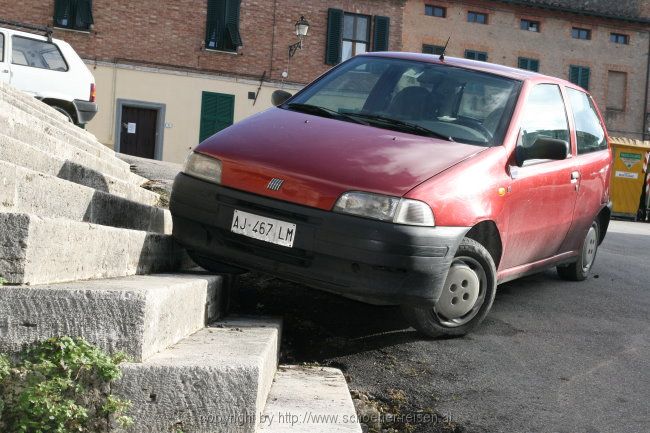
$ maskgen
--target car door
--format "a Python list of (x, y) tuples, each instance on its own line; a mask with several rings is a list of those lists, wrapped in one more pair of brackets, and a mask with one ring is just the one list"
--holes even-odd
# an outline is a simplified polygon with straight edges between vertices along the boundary
[(576, 250), (580, 249), (585, 236), (596, 216), (609, 199), (609, 180), (611, 172), (611, 152), (608, 146), (605, 130), (602, 124), (593, 101), (587, 93), (573, 88), (565, 88), (569, 107), (574, 121), (577, 153), (575, 160), (579, 176), (577, 187), (577, 201), (574, 214), (574, 222), (565, 242), (564, 250)]
[(10, 81), (10, 75), (9, 58), (7, 50), (8, 44), (7, 38), (4, 32), (0, 31), (0, 82), (9, 83)]
[[(501, 269), (507, 269), (531, 263), (551, 257), (557, 254), (571, 226), (577, 197), (576, 188), (577, 176), (574, 158), (570, 155), (566, 160), (528, 160), (522, 167), (509, 166), (512, 181), (506, 205), (508, 224)], [(570, 131), (567, 113), (560, 87), (554, 84), (537, 84), (528, 93), (521, 117), (519, 138), (517, 146), (531, 146), (538, 136), (570, 141)]]

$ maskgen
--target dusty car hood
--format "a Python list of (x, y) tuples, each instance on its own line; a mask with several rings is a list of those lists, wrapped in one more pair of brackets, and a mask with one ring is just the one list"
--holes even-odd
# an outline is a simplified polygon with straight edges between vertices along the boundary
[[(353, 190), (374, 192), (397, 196), (401, 196), (430, 177), (486, 148), (413, 135), (275, 108), (261, 113), (250, 117), (216, 134), (198, 146), (198, 152), (219, 158), (223, 164), (222, 185), (307, 206), (330, 210), (342, 192)], [(267, 186), (272, 178), (284, 179), (284, 183), (279, 191), (269, 190)]]

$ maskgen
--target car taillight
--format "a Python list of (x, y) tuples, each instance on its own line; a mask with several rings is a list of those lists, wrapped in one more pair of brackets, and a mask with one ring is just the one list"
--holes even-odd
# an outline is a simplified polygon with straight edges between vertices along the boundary
[(90, 102), (96, 102), (96, 85), (93, 83), (91, 83), (90, 88)]

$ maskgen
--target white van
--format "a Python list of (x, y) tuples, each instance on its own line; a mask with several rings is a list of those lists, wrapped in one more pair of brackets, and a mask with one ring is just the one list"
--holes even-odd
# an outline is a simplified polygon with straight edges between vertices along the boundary
[(43, 36), (0, 27), (0, 81), (7, 83), (39, 99), (66, 115), (70, 121), (78, 125), (84, 125), (92, 119), (97, 112), (96, 93), (94, 77), (79, 56), (69, 44), (61, 40), (52, 39), (50, 35)]

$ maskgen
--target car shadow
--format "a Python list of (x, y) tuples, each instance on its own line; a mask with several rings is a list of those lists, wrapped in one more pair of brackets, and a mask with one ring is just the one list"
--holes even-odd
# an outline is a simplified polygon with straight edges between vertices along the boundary
[(310, 288), (303, 285), (257, 274), (249, 273), (239, 277), (236, 283), (238, 295), (231, 312), (235, 314), (281, 316), (283, 320), (281, 362), (322, 362), (332, 358), (378, 350), (402, 344), (427, 339), (411, 327), (403, 317), (399, 307), (391, 306), (374, 306)]

